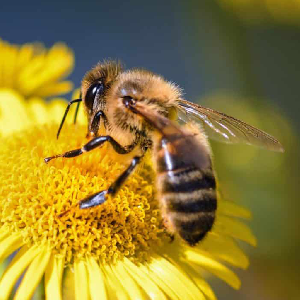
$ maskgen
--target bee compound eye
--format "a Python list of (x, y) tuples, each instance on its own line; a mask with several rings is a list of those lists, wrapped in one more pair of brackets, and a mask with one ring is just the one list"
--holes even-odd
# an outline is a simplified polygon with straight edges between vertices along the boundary
[(93, 84), (89, 87), (85, 96), (85, 104), (89, 110), (92, 110), (94, 103), (94, 101), (97, 95), (99, 95), (103, 94), (104, 90), (104, 86), (102, 82), (100, 81), (98, 82)]

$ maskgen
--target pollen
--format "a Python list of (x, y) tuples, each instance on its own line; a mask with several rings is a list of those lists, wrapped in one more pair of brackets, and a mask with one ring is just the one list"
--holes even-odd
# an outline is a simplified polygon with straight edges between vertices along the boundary
[(78, 202), (88, 196), (106, 189), (125, 169), (126, 165), (112, 160), (110, 153), (110, 146), (105, 146), (74, 158), (58, 158), (45, 165), (44, 158), (48, 156), (79, 148), (87, 141), (85, 137), (86, 128), (79, 126), (66, 126), (59, 140), (56, 139), (57, 125), (47, 125), (14, 134), (4, 139), (0, 151), (0, 161), (1, 167), (0, 180), (2, 184), (0, 188), (0, 225), (22, 236), (23, 242), (30, 246), (49, 246), (55, 254), (65, 257), (66, 264), (71, 263), (75, 260), (91, 256), (108, 263), (114, 262), (125, 257), (135, 262), (147, 261), (148, 253), (151, 248), (158, 247), (167, 240), (158, 204), (153, 187), (155, 175), (150, 162), (146, 158), (143, 166), (128, 179), (118, 193), (113, 198), (109, 196), (105, 203), (99, 206), (85, 210), (79, 209)]

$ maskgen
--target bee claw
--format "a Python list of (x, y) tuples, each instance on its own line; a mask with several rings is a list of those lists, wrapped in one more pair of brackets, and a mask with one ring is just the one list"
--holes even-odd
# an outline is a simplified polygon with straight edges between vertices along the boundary
[(44, 158), (44, 161), (46, 164), (53, 159), (63, 156), (61, 155), (57, 155), (53, 156)]
[(171, 234), (169, 235), (170, 239), (170, 242), (168, 243), (173, 243), (175, 239), (175, 235)]
[(58, 218), (60, 218), (65, 215), (69, 212), (70, 212), (70, 208), (69, 210), (67, 210), (62, 213), (58, 215)]
[(53, 157), (46, 157), (48, 158), (44, 158), (44, 162), (47, 164), (49, 161), (53, 159)]

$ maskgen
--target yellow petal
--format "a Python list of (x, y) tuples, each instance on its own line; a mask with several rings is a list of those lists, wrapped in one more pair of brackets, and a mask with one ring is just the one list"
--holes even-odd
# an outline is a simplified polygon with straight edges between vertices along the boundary
[(195, 268), (195, 264), (200, 266), (202, 267), (216, 276), (223, 280), (231, 286), (236, 289), (240, 289), (240, 281), (236, 275), (229, 269), (220, 263), (203, 251), (199, 250), (200, 249), (196, 249), (194, 250), (189, 250), (185, 251), (186, 259), (188, 263), (189, 263), (191, 267)]
[(218, 209), (220, 214), (247, 219), (251, 219), (252, 217), (252, 215), (250, 211), (243, 207), (234, 203), (235, 202), (224, 200), (223, 199), (218, 202)]
[(165, 254), (172, 264), (183, 270), (188, 274), (187, 276), (192, 280), (205, 296), (207, 299), (212, 300), (216, 300), (216, 298), (211, 288), (207, 282), (201, 278), (201, 275), (192, 268), (187, 262), (188, 262), (185, 256), (185, 253), (186, 249), (190, 249), (191, 248), (184, 244), (182, 244), (178, 239), (174, 239), (176, 240), (174, 241), (165, 248)]
[(249, 263), (249, 259), (247, 257), (232, 238), (212, 232), (207, 235), (207, 237), (201, 244), (201, 249), (205, 250), (208, 253), (233, 265), (244, 269), (248, 267)]
[(151, 300), (165, 300), (167, 299), (163, 292), (159, 289), (157, 285), (147, 276), (141, 268), (133, 263), (128, 259), (124, 257), (124, 265), (127, 271), (134, 280), (139, 284), (141, 288), (143, 288), (146, 293)]
[(42, 277), (48, 264), (51, 255), (51, 251), (46, 247), (42, 248), (42, 250), (40, 246), (40, 252), (34, 259), (29, 266), (25, 274), (17, 291), (14, 299), (17, 300), (24, 300), (31, 299), (32, 296)]
[(248, 226), (238, 220), (224, 216), (219, 216), (217, 217), (213, 230), (214, 231), (218, 233), (225, 234), (241, 240), (246, 242), (252, 245), (252, 246), (256, 246), (256, 239), (255, 237)]
[(63, 81), (65, 82), (46, 83), (40, 88), (35, 90), (34, 93), (36, 95), (40, 97), (47, 97), (50, 95), (54, 95), (64, 94), (69, 92), (72, 90), (73, 86), (72, 82), (68, 81)]
[[(64, 114), (67, 107), (67, 103), (64, 99), (60, 98), (55, 98), (49, 102), (47, 120), (49, 123), (52, 122), (59, 124), (62, 120)], [(65, 121), (65, 122), (69, 124), (72, 122), (70, 116), (73, 116), (73, 113), (71, 112), (72, 108), (72, 106)]]
[(88, 274), (86, 268), (85, 263), (83, 260), (79, 260), (74, 262), (75, 284), (75, 299), (78, 300), (89, 300), (89, 293), (88, 278)]
[(69, 75), (73, 67), (74, 63), (74, 55), (72, 51), (65, 44), (61, 43), (57, 43), (50, 49), (49, 49), (47, 57), (48, 62), (47, 66), (47, 70), (51, 75), (51, 77), (49, 77), (49, 81), (52, 81), (57, 80), (62, 77)]
[(48, 52), (43, 49), (33, 57), (32, 57), (30, 62), (23, 66), (19, 71), (18, 75), (19, 83), (18, 87), (24, 95), (28, 96), (34, 93), (36, 96), (47, 96), (51, 95), (51, 90), (54, 88), (46, 88), (50, 86), (56, 87), (56, 90), (64, 90), (65, 91), (71, 87), (69, 82), (65, 82), (61, 85), (55, 82), (69, 74), (73, 66), (74, 60), (73, 53), (64, 45), (55, 44)]
[(130, 299), (135, 299), (139, 300), (145, 298), (142, 293), (141, 289), (132, 278), (125, 269), (122, 261), (118, 261), (115, 265), (110, 266), (115, 277), (127, 292), (129, 296)]
[(179, 265), (183, 265), (183, 267), (182, 268), (187, 270), (187, 272), (189, 275), (193, 280), (197, 286), (202, 292), (208, 300), (217, 300), (217, 299), (213, 291), (210, 286), (205, 280), (200, 277), (199, 272), (197, 272), (191, 267), (187, 264), (185, 260), (183, 261), (179, 261), (181, 260), (177, 258), (177, 261)]
[(45, 105), (45, 101), (39, 98), (31, 98), (27, 103), (27, 108), (28, 112), (34, 123), (42, 124), (47, 122), (48, 117), (49, 113), (47, 110), (47, 106)]
[(102, 268), (103, 273), (106, 280), (107, 285), (108, 299), (128, 300), (131, 300), (123, 287), (120, 283), (119, 280), (116, 280), (115, 276), (110, 266), (106, 264), (105, 264), (101, 266)]
[(19, 54), (17, 58), (17, 67), (20, 69), (27, 65), (32, 57), (34, 53), (34, 46), (32, 45), (26, 44), (22, 46), (21, 46), (19, 50)]
[(89, 286), (91, 297), (92, 300), (96, 300), (100, 299), (103, 300), (108, 299), (106, 294), (105, 285), (105, 280), (101, 270), (98, 263), (94, 258), (91, 257), (87, 259), (87, 266), (89, 277)]
[(9, 235), (10, 235), (9, 229), (8, 231), (7, 228), (3, 227), (1, 227), (0, 232), (0, 242), (4, 239)]
[(29, 95), (44, 82), (44, 78), (42, 70), (45, 68), (45, 53), (40, 53), (33, 58), (30, 63), (26, 65), (23, 69), (19, 71), (19, 77), (20, 89), (23, 95), (27, 96)]
[(39, 254), (40, 250), (36, 247), (32, 247), (28, 249), (28, 248), (24, 246), (24, 247), (20, 249), (20, 250), (8, 266), (6, 271), (3, 276), (0, 282), (0, 299), (3, 300), (8, 299), (9, 296), (13, 287), (18, 279), (27, 267), (38, 254)]
[(193, 270), (194, 272), (191, 271), (190, 276), (193, 276), (193, 278), (195, 282), (207, 299), (208, 300), (217, 300), (217, 299), (213, 291), (210, 286), (204, 279), (200, 278), (198, 273), (197, 273)]
[[(177, 268), (167, 260), (161, 257), (156, 257), (151, 259), (149, 266), (152, 272), (172, 290), (171, 294), (168, 296), (172, 299), (193, 299), (198, 300), (202, 299), (205, 300), (205, 298), (201, 292), (189, 278), (187, 275)], [(165, 290), (165, 289), (160, 282), (160, 286)]]
[(55, 255), (51, 255), (51, 257), (47, 269), (46, 267), (45, 278), (45, 295), (47, 300), (51, 300), (54, 299), (58, 300), (62, 299), (62, 294), (61, 290), (62, 282), (62, 278), (64, 267), (64, 257), (55, 257)]
[(0, 92), (0, 132), (6, 135), (11, 133), (15, 131), (21, 130), (27, 128), (31, 123), (28, 117), (26, 107), (25, 101), (20, 95), (13, 91), (8, 89), (1, 89)]
[(64, 300), (74, 300), (75, 298), (75, 291), (74, 268), (70, 266), (66, 267), (66, 268), (63, 273), (62, 284), (62, 290), (63, 288), (62, 296)]
[[(158, 268), (155, 272), (155, 270), (151, 269), (150, 268), (149, 266), (139, 265), (139, 267), (143, 273), (144, 272), (167, 296), (167, 299), (179, 299), (178, 295), (174, 292), (172, 287), (163, 275), (160, 276), (160, 273)], [(155, 268), (155, 267), (156, 266), (152, 267)]]
[(0, 262), (22, 246), (24, 243), (20, 234), (12, 234), (4, 238), (0, 243)]

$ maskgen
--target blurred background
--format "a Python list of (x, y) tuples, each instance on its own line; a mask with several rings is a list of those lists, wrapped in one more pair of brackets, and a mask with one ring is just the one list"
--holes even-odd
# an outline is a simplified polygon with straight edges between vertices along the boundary
[(99, 61), (108, 58), (118, 58), (128, 67), (142, 67), (163, 75), (167, 79), (175, 82), (183, 88), (187, 99), (232, 115), (268, 132), (280, 140), (286, 149), (285, 153), (274, 153), (250, 146), (212, 143), (216, 167), (223, 195), (250, 209), (253, 213), (253, 220), (250, 225), (258, 238), (258, 248), (241, 245), (250, 257), (251, 264), (248, 271), (237, 271), (242, 280), (242, 288), (236, 292), (219, 280), (211, 278), (212, 285), (219, 299), (261, 299), (268, 300), (299, 299), (299, 252), (300, 240), (298, 211), (300, 207), (298, 193), (300, 158), (299, 137), (300, 121), (299, 115), (300, 43), (300, 0), (239, 0), (157, 1), (53, 1), (16, 1), (1, 3), (0, 16), (0, 37), (8, 42), (20, 44), (38, 41), (49, 47), (58, 41), (65, 42), (75, 52), (75, 69), (69, 77), (78, 87), (85, 72)]

